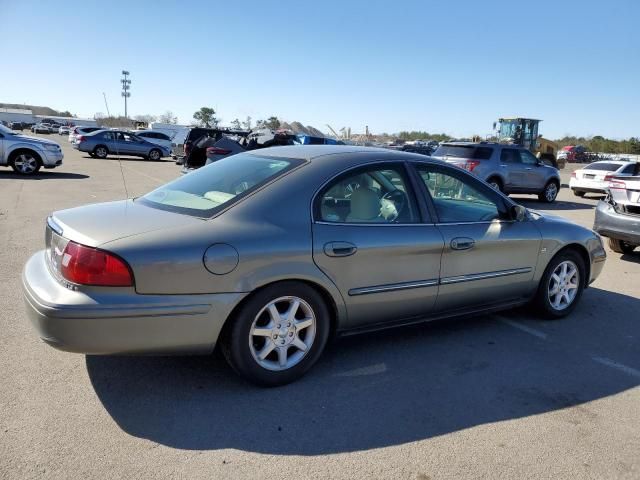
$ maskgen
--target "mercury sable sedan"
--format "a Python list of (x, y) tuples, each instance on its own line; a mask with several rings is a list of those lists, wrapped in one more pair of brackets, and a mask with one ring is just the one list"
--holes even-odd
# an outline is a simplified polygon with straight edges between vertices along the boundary
[(298, 379), (318, 360), (330, 336), (508, 308), (531, 302), (545, 317), (560, 318), (572, 312), (586, 287), (601, 273), (606, 254), (598, 234), (560, 218), (529, 211), (464, 170), (421, 155), (378, 149), (341, 146), (290, 146), (243, 153), (220, 160), (135, 199), (92, 205), (55, 212), (46, 221), (46, 249), (35, 254), (24, 267), (23, 286), (28, 314), (43, 341), (62, 350), (91, 354), (210, 353), (218, 344), (232, 367), (245, 378), (260, 385), (279, 385)]

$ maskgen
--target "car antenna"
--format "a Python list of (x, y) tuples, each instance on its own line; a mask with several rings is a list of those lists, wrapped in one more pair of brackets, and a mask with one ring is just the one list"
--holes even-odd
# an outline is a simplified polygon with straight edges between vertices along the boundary
[[(126, 198), (127, 199), (129, 198), (127, 185), (123, 169), (121, 158), (119, 152), (118, 145), (118, 141), (114, 142), (116, 147), (116, 152), (120, 168), (123, 184), (125, 190)], [(106, 96), (106, 95), (103, 91), (103, 94), (105, 105), (109, 119), (111, 117)]]

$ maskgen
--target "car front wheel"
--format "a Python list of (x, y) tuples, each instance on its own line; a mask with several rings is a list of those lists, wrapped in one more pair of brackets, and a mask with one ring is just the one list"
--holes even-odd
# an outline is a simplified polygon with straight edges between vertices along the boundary
[(572, 250), (559, 253), (549, 263), (540, 282), (534, 302), (543, 315), (548, 318), (561, 318), (567, 315), (574, 309), (580, 298), (586, 283), (586, 270), (584, 261), (578, 253)]
[(538, 197), (540, 201), (547, 203), (552, 203), (557, 198), (559, 188), (557, 183), (553, 181), (549, 181), (546, 185), (542, 193), (540, 193)]
[(22, 152), (13, 156), (10, 163), (13, 170), (17, 173), (21, 175), (27, 176), (36, 174), (40, 170), (41, 166), (41, 161), (39, 157), (33, 153), (27, 152)]
[(614, 252), (619, 253), (627, 254), (631, 253), (635, 250), (636, 246), (618, 239), (609, 238), (609, 246)]
[(321, 295), (311, 287), (297, 282), (281, 282), (264, 288), (252, 296), (229, 321), (222, 343), (222, 350), (228, 362), (240, 375), (249, 381), (258, 385), (272, 387), (286, 384), (296, 380), (312, 367), (321, 355), (327, 341), (330, 327), (329, 311)]

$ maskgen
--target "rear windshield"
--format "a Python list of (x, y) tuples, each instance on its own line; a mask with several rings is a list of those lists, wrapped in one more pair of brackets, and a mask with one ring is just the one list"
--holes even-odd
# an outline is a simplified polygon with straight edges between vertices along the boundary
[(230, 204), (247, 195), (299, 165), (303, 160), (274, 157), (263, 157), (246, 153), (242, 153), (224, 158), (188, 174), (153, 191), (136, 200), (148, 206), (160, 209), (198, 217), (210, 217)]
[(488, 147), (479, 147), (472, 145), (440, 145), (433, 154), (433, 156), (451, 157), (471, 159), (484, 160), (491, 158), (492, 149)]
[(604, 162), (595, 162), (585, 167), (585, 169), (591, 170), (608, 171), (615, 171), (622, 167), (622, 165), (614, 163)]

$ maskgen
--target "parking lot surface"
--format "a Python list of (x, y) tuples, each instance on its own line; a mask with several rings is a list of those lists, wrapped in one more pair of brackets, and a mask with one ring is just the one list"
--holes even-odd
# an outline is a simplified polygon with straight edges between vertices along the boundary
[[(542, 321), (526, 308), (490, 315), (439, 322), (336, 340), (317, 364), (300, 382), (276, 389), (260, 389), (242, 382), (219, 357), (90, 357), (60, 352), (42, 344), (27, 320), (21, 296), (20, 271), (30, 255), (44, 246), (44, 221), (51, 211), (87, 204), (138, 196), (179, 175), (179, 168), (172, 161), (152, 162), (131, 158), (98, 160), (72, 149), (63, 136), (51, 135), (65, 150), (64, 166), (24, 179), (5, 169), (0, 169), (0, 416), (0, 478), (178, 478), (201, 479), (236, 478), (407, 478), (420, 480), (446, 478), (640, 478), (640, 252), (624, 256), (610, 251), (602, 276), (586, 291), (572, 316), (560, 321)], [(566, 187), (573, 164), (562, 171), (564, 187), (554, 205), (539, 204), (532, 195), (515, 197), (526, 206), (560, 215), (591, 228), (597, 198), (576, 198)]]

